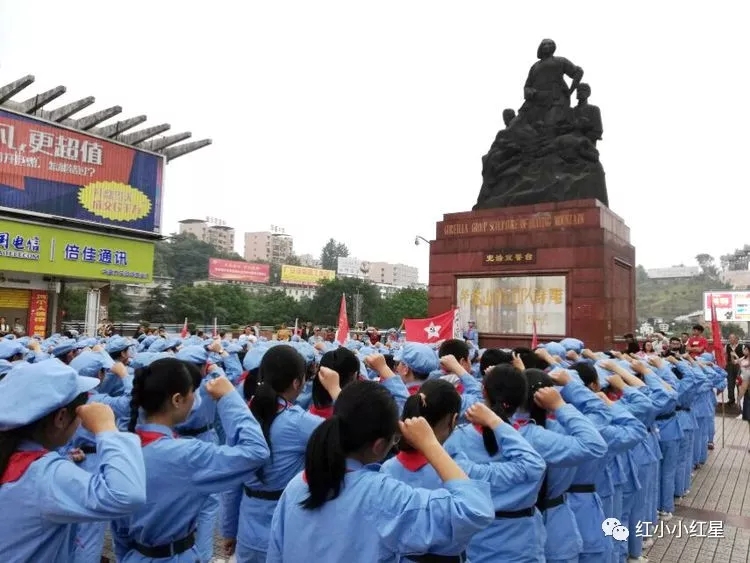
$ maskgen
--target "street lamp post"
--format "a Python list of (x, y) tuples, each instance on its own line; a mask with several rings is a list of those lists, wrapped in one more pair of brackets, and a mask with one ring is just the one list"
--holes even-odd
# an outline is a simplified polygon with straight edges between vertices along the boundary
[(428, 245), (431, 245), (431, 241), (430, 241), (423, 237), (419, 235), (415, 236), (414, 244), (419, 247), (420, 241), (422, 241)]

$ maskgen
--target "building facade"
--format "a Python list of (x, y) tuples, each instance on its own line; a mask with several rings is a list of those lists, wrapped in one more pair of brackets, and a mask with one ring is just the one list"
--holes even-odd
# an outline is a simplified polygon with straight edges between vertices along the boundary
[(235, 229), (223, 224), (213, 224), (205, 220), (199, 219), (186, 219), (179, 222), (179, 234), (193, 234), (197, 239), (212, 245), (221, 252), (230, 253), (234, 253), (235, 237)]
[(370, 262), (351, 257), (339, 257), (337, 264), (337, 273), (340, 277), (344, 277), (368, 280), (375, 284), (387, 285), (399, 289), (419, 286), (418, 268), (402, 264), (395, 264), (384, 262)]
[(293, 237), (282, 232), (274, 231), (262, 231), (245, 233), (244, 238), (244, 259), (248, 261), (260, 260), (277, 264), (281, 264), (291, 256), (293, 255)]

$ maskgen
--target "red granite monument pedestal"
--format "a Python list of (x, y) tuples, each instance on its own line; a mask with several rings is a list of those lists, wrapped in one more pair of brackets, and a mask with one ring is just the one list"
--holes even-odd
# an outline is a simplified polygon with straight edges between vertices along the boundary
[(630, 231), (622, 219), (597, 200), (578, 200), (564, 202), (446, 214), (437, 225), (436, 239), (430, 244), (429, 315), (433, 316), (458, 306), (463, 325), (475, 317), (482, 347), (498, 347), (529, 346), (534, 323), (540, 343), (569, 336), (579, 338), (593, 349), (612, 349), (615, 339), (632, 330), (635, 325), (635, 249), (630, 243)]

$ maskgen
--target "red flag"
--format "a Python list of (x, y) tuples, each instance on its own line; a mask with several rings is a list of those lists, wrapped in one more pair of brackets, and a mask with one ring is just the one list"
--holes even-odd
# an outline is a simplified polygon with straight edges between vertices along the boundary
[(723, 368), (725, 367), (724, 349), (722, 344), (720, 323), (719, 323), (716, 312), (716, 308), (712, 295), (711, 297), (711, 326), (712, 336), (713, 352), (716, 364)]
[(408, 342), (429, 343), (433, 343), (454, 338), (454, 331), (455, 309), (434, 317), (423, 319), (404, 319), (404, 326), (406, 333), (406, 339)]
[(183, 327), (180, 334), (181, 338), (186, 338), (188, 334), (188, 319), (189, 318), (185, 317)]
[(534, 350), (538, 347), (538, 342), (537, 327), (535, 319), (533, 322), (532, 331), (531, 349)]
[(342, 296), (335, 340), (342, 345), (345, 345), (349, 332), (349, 327), (346, 304), (345, 298), (345, 294), (342, 294)]

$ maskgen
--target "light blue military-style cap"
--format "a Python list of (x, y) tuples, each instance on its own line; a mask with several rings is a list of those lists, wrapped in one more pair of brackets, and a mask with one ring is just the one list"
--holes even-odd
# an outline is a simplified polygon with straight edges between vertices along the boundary
[(80, 376), (73, 368), (56, 359), (50, 359), (35, 364), (21, 363), (13, 367), (0, 382), (0, 431), (7, 431), (22, 427), (39, 420), (45, 416), (71, 403), (78, 395), (90, 391), (99, 385), (99, 379)]
[(206, 363), (209, 358), (209, 353), (204, 346), (187, 346), (178, 351), (175, 356), (178, 360), (185, 361), (189, 363), (201, 365)]
[(261, 361), (268, 347), (254, 347), (245, 354), (243, 361), (243, 369), (246, 371), (251, 371), (259, 369)]
[(113, 336), (107, 343), (105, 347), (106, 350), (109, 354), (121, 352), (129, 348), (135, 344), (129, 339), (125, 338), (121, 336)]
[(69, 365), (79, 373), (79, 375), (87, 377), (97, 377), (99, 373), (102, 369), (110, 369), (114, 366), (114, 362), (108, 353), (101, 351), (84, 351), (74, 358)]
[(57, 343), (53, 348), (51, 352), (51, 355), (58, 357), (66, 355), (74, 349), (76, 342), (70, 339), (66, 339)]
[(26, 348), (17, 340), (4, 340), (0, 340), (0, 359), (7, 360), (18, 354), (25, 354)]
[(408, 343), (394, 354), (394, 360), (405, 364), (413, 371), (423, 374), (428, 374), (440, 368), (440, 364), (436, 354), (428, 345), (419, 343)]

